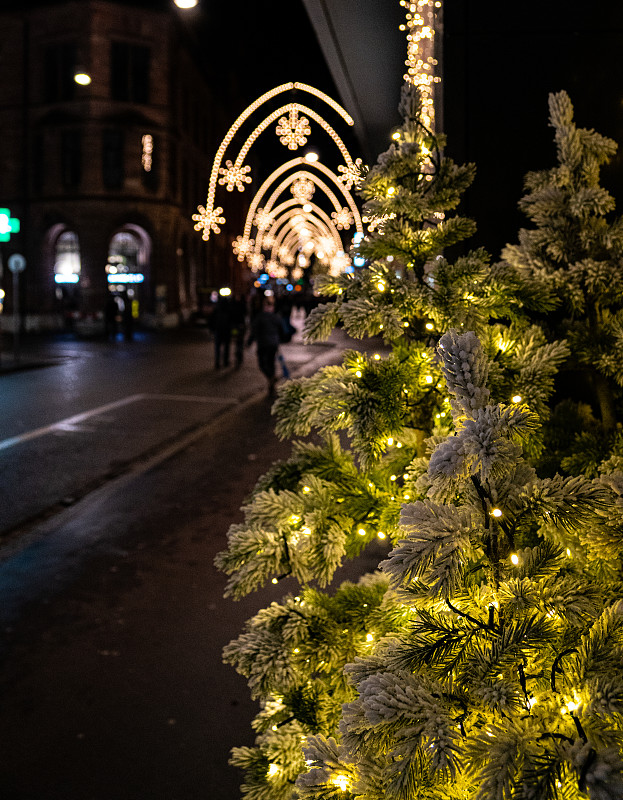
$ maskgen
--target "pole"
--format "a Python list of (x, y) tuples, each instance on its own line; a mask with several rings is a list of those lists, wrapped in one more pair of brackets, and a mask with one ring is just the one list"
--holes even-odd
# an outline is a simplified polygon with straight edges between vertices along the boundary
[(14, 328), (13, 332), (14, 348), (14, 358), (15, 362), (18, 362), (20, 358), (19, 347), (19, 333), (20, 325), (19, 302), (19, 271), (13, 271), (13, 320)]

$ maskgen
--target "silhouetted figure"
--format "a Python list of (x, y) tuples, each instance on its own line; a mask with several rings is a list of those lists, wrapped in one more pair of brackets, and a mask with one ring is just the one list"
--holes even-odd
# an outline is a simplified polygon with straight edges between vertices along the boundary
[(235, 363), (236, 367), (242, 366), (244, 355), (244, 348), (247, 326), (247, 304), (243, 295), (237, 292), (231, 302), (231, 334), (234, 340), (235, 358)]
[(105, 320), (105, 328), (106, 338), (111, 341), (115, 341), (118, 332), (117, 323), (117, 319), (119, 312), (119, 307), (114, 293), (108, 292), (108, 295), (104, 312)]
[(124, 339), (127, 341), (133, 341), (133, 336), (134, 320), (132, 310), (132, 301), (126, 292), (123, 297), (123, 310), (122, 314)]
[(274, 299), (270, 296), (264, 298), (263, 308), (252, 320), (251, 331), (248, 341), (249, 346), (254, 340), (257, 344), (257, 354), (258, 366), (268, 381), (268, 393), (270, 397), (274, 396), (276, 379), (275, 374), (275, 362), (280, 342), (280, 333), (282, 329), (282, 318), (275, 312)]
[(222, 365), (226, 367), (229, 366), (230, 350), (231, 330), (232, 326), (230, 300), (226, 297), (220, 296), (211, 314), (211, 324), (214, 340), (215, 369), (219, 369)]

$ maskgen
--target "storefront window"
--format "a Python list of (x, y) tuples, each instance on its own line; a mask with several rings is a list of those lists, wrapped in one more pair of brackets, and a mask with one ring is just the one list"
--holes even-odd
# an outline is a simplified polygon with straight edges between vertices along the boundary
[(78, 235), (72, 231), (66, 231), (61, 233), (56, 242), (55, 250), (54, 269), (55, 282), (59, 284), (67, 284), (78, 283), (81, 270), (81, 262)]

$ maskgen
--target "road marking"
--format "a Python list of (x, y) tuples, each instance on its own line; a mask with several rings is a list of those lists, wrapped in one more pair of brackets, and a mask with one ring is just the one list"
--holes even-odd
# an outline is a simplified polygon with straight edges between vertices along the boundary
[(21, 443), (58, 431), (65, 431), (80, 430), (79, 423), (91, 417), (99, 415), (116, 408), (143, 400), (173, 400), (178, 401), (229, 404), (235, 404), (239, 402), (235, 399), (221, 399), (209, 397), (166, 394), (154, 394), (140, 393), (123, 398), (117, 401), (112, 402), (64, 419), (58, 422), (0, 441), (0, 451), (4, 450)]

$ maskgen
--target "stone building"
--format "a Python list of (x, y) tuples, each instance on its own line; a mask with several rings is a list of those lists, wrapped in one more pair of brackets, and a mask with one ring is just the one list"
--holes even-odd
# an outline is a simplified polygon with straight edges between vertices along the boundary
[[(213, 156), (231, 115), (216, 100), (193, 43), (189, 26), (174, 9), (151, 10), (112, 0), (71, 0), (64, 2), (31, 3), (13, 12), (1, 12), (0, 91), (0, 226), (1, 284), (6, 294), (2, 328), (11, 329), (14, 274), (8, 269), (10, 256), (18, 251), (26, 258), (26, 269), (18, 275), (20, 320), (27, 330), (55, 329), (70, 323), (85, 333), (102, 329), (104, 310), (111, 293), (123, 300), (144, 325), (171, 326), (188, 318), (211, 291), (225, 285), (240, 289), (243, 277), (225, 235), (205, 243), (193, 228), (192, 215), (205, 197)], [(236, 232), (242, 218), (243, 209), (230, 212), (228, 224)]]

